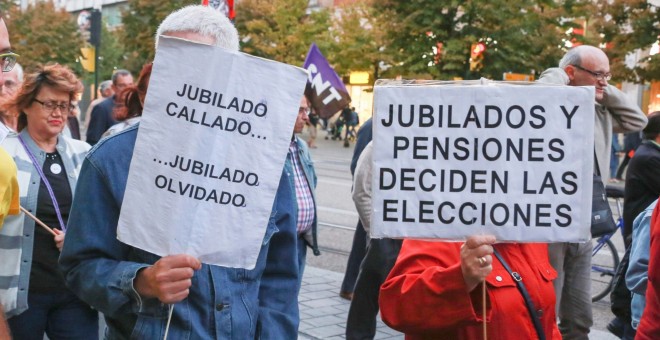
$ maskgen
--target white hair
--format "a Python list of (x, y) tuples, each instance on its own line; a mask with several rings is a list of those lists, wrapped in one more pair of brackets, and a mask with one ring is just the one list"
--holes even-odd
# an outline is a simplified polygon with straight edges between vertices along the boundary
[(232, 50), (239, 50), (239, 45), (238, 32), (234, 26), (230, 21), (223, 13), (208, 6), (192, 5), (180, 9), (171, 13), (162, 21), (157, 30), (156, 37), (156, 48), (158, 45), (159, 36), (169, 32), (194, 32), (206, 36), (214, 38), (214, 45)]
[(584, 56), (594, 54), (605, 54), (602, 50), (596, 47), (589, 45), (580, 45), (570, 49), (562, 58), (559, 63), (559, 68), (565, 69), (569, 65), (576, 65), (581, 66), (582, 60)]

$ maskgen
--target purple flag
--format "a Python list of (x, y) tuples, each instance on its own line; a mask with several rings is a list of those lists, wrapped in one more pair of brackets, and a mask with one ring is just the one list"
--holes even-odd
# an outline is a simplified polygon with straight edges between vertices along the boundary
[(312, 43), (303, 66), (308, 72), (308, 80), (305, 93), (313, 108), (321, 118), (328, 118), (344, 108), (352, 101), (345, 86), (340, 78), (314, 43)]

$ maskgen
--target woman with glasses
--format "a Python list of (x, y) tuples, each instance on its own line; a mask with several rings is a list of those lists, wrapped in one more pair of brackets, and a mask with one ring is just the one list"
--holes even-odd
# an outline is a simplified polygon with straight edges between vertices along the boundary
[(5, 308), (11, 332), (16, 339), (43, 339), (45, 333), (51, 339), (89, 339), (98, 337), (98, 314), (65, 287), (63, 274), (59, 271), (57, 261), (65, 238), (66, 226), (79, 170), (85, 156), (90, 148), (88, 144), (65, 136), (61, 133), (67, 123), (67, 118), (73, 107), (71, 103), (76, 94), (82, 91), (82, 86), (70, 69), (57, 64), (43, 66), (38, 72), (28, 75), (9, 106), (14, 112), (18, 112), (18, 133), (12, 133), (0, 144), (12, 157), (17, 165), (21, 206), (50, 228), (50, 230), (36, 224), (34, 220), (26, 214), (7, 217), (0, 232), (0, 243), (3, 247), (0, 275), (9, 280), (0, 280), (0, 299)]

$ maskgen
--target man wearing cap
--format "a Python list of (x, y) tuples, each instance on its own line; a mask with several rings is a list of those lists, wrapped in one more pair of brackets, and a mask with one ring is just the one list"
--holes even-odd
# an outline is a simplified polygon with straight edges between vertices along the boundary
[[(203, 264), (196, 258), (183, 254), (160, 257), (117, 241), (117, 226), (127, 181), (129, 168), (138, 131), (139, 124), (102, 140), (87, 156), (82, 166), (70, 215), (67, 236), (59, 261), (68, 285), (82, 299), (103, 313), (108, 326), (105, 337), (109, 339), (163, 339), (167, 330), (170, 339), (255, 339), (260, 301), (258, 297), (260, 283), (279, 286), (263, 280), (280, 278), (262, 278), (270, 239), (277, 229), (272, 221), (267, 227), (255, 268), (250, 270)], [(222, 13), (205, 6), (188, 6), (170, 14), (159, 26), (157, 34), (185, 39), (236, 51), (239, 45), (237, 30)], [(295, 295), (270, 295), (270, 299), (296, 300)], [(295, 247), (283, 256), (295, 258)], [(167, 321), (171, 312), (171, 324)]]
[[(546, 70), (541, 75), (539, 82), (578, 86), (594, 86), (595, 92), (594, 151), (597, 157), (597, 162), (594, 167), (598, 167), (603, 179), (609, 178), (609, 169), (613, 131), (617, 133), (624, 133), (641, 130), (646, 124), (647, 120), (641, 109), (622, 92), (608, 83), (611, 78), (609, 59), (602, 50), (593, 46), (581, 45), (570, 49), (559, 62), (559, 67)], [(591, 270), (592, 242), (574, 243), (563, 242), (550, 244), (548, 250), (551, 263), (558, 273), (558, 278), (554, 281), (560, 330), (564, 339), (588, 339), (588, 334), (593, 323), (591, 304)]]

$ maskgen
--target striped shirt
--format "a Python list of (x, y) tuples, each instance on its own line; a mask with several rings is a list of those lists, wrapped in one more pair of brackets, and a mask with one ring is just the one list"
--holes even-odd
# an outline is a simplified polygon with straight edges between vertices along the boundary
[[(23, 214), (5, 217), (3, 226), (0, 230), (0, 303), (4, 308), (7, 317), (12, 317), (21, 313), (27, 309), (27, 296), (29, 289), (29, 282), (32, 263), (35, 222)], [(21, 206), (34, 214), (36, 212), (38, 193), (41, 179), (28, 155), (19, 141), (15, 133), (11, 133), (0, 145), (11, 156), (16, 164)], [(87, 143), (59, 135), (56, 148), (62, 158), (64, 169), (68, 176), (71, 193), (75, 192), (75, 186), (81, 165), (90, 147)], [(32, 152), (42, 168), (47, 154), (43, 150), (39, 149), (25, 129), (20, 134)]]
[(315, 209), (314, 202), (311, 190), (298, 156), (298, 147), (294, 139), (289, 146), (289, 156), (291, 157), (293, 170), (297, 207), (297, 230), (298, 234), (302, 234), (311, 229), (315, 216), (314, 217)]

